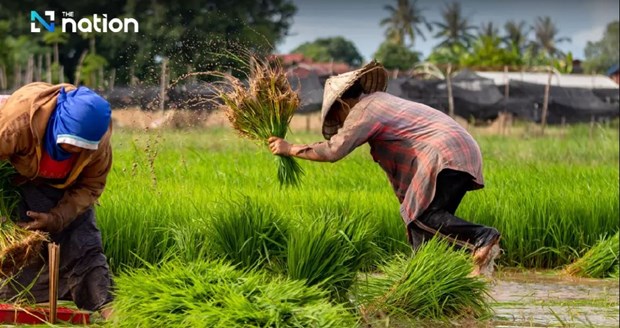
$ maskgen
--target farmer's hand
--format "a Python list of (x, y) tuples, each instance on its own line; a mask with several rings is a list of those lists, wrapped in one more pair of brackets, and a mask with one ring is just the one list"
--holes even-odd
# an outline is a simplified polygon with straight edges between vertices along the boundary
[(273, 154), (277, 155), (290, 156), (291, 146), (287, 141), (281, 138), (277, 137), (270, 137), (268, 140), (270, 150), (271, 150)]
[(33, 219), (33, 221), (27, 222), (19, 222), (18, 225), (23, 228), (30, 230), (39, 230), (54, 233), (60, 232), (62, 229), (62, 220), (54, 215), (49, 213), (36, 212), (32, 211), (27, 211), (26, 215)]

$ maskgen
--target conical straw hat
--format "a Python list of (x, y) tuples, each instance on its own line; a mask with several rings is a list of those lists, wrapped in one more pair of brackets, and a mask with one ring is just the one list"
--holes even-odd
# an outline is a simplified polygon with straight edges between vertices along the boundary
[(376, 61), (372, 61), (363, 67), (357, 70), (330, 77), (325, 81), (322, 109), (322, 130), (323, 136), (327, 139), (336, 134), (338, 127), (342, 126), (342, 122), (338, 122), (334, 120), (326, 120), (327, 116), (336, 100), (342, 96), (346, 90), (350, 87), (359, 79), (364, 93), (369, 94), (378, 91), (385, 91), (387, 87), (388, 74), (382, 65)]

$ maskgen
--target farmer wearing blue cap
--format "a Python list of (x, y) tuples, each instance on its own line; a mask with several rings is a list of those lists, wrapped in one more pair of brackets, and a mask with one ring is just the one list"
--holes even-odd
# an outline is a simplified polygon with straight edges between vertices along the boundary
[[(79, 308), (92, 311), (101, 310), (104, 317), (110, 312), (104, 309), (112, 299), (110, 288), (112, 283), (102, 245), (101, 235), (96, 225), (93, 206), (103, 191), (112, 162), (112, 152), (110, 143), (111, 127), (111, 112), (109, 103), (90, 89), (67, 84), (55, 85), (37, 82), (29, 84), (17, 90), (0, 107), (0, 161), (9, 161), (18, 173), (13, 182), (17, 185), (21, 196), (16, 215), (20, 220), (18, 224), (28, 229), (48, 232), (52, 241), (60, 245), (59, 299), (73, 300)], [(48, 287), (47, 252), (42, 252), (41, 260), (24, 268), (15, 276), (1, 282), (0, 299), (7, 300), (13, 298), (27, 286), (33, 284), (28, 293), (32, 301), (47, 302), (49, 296)]]

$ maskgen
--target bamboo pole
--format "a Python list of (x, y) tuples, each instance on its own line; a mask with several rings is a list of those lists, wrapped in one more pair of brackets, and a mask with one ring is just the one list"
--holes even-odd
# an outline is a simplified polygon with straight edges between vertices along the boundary
[(29, 84), (29, 83), (33, 82), (35, 66), (34, 68), (34, 56), (29, 54), (25, 75), (24, 81), (25, 79), (25, 84)]
[(5, 67), (2, 65), (0, 65), (0, 89), (3, 90), (7, 89), (7, 82), (6, 78)]
[(505, 103), (503, 109), (504, 111), (501, 122), (501, 134), (504, 135), (506, 134), (507, 116), (508, 115), (507, 104), (509, 97), (509, 86), (510, 80), (508, 76), (508, 66), (504, 66), (504, 77), (505, 81), (504, 94)]
[(454, 104), (453, 97), (451, 79), (452, 65), (453, 64), (449, 63), (447, 68), (447, 72), (446, 77), (448, 94), (448, 98), (449, 116), (453, 118), (455, 117), (454, 110)]
[(543, 104), (541, 122), (541, 135), (544, 135), (547, 121), (547, 118), (548, 106), (550, 89), (551, 81), (553, 73), (552, 69), (549, 68), (547, 84), (545, 86)]
[(16, 89), (20, 87), (22, 83), (21, 65), (16, 62), (14, 65), (14, 88)]
[(75, 76), (74, 84), (76, 87), (80, 85), (79, 84), (81, 76), (81, 70), (83, 62), (88, 52), (88, 50), (84, 50), (81, 55), (76, 69)]
[(56, 323), (57, 315), (58, 283), (59, 269), (60, 245), (53, 243), (48, 243), (49, 275), (49, 312), (50, 310), (49, 319), (49, 323), (54, 324)]
[(35, 77), (36, 81), (41, 81), (42, 79), (42, 74), (43, 58), (41, 54), (40, 54), (38, 55), (37, 56), (37, 60), (36, 73)]
[(47, 81), (48, 83), (52, 83), (52, 65), (50, 52), (45, 54), (46, 60), (46, 64), (47, 72), (46, 70), (47, 76)]
[(168, 59), (164, 58), (162, 61), (161, 71), (160, 84), (160, 109), (163, 113), (165, 108), (166, 84), (167, 67), (168, 63)]
[(113, 67), (110, 76), (109, 84), (108, 86), (109, 90), (113, 90), (114, 89), (114, 85), (116, 76), (116, 69), (114, 68)]

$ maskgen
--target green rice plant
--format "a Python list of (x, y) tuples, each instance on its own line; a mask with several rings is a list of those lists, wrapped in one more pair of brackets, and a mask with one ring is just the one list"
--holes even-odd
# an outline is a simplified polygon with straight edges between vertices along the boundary
[(595, 245), (582, 257), (567, 267), (566, 270), (568, 274), (585, 277), (596, 278), (614, 278), (618, 276), (620, 246), (619, 239), (619, 232), (616, 232), (612, 237), (606, 238), (601, 238), (599, 242)]
[[(224, 87), (216, 88), (220, 98), (223, 102), (223, 107), (234, 129), (243, 136), (266, 144), (268, 138), (273, 136), (282, 138), (286, 136), (289, 124), (296, 110), (300, 104), (299, 96), (292, 88), (282, 68), (265, 60), (259, 60), (254, 57), (250, 57), (250, 74), (247, 88), (241, 81), (231, 75), (221, 74), (224, 80)], [(300, 182), (303, 171), (300, 165), (291, 157), (278, 155), (276, 159), (278, 167), (278, 179), (281, 185), (290, 186), (297, 186)]]
[(283, 266), (286, 253), (286, 244), (287, 226), (285, 221), (273, 210), (267, 205), (253, 201), (246, 196), (240, 201), (230, 201), (218, 211), (212, 214), (210, 220), (206, 222), (207, 226), (204, 230), (211, 256), (228, 260), (233, 264), (246, 268), (269, 268), (277, 270)]
[(361, 314), (368, 320), (379, 313), (410, 316), (417, 319), (441, 319), (459, 317), (482, 317), (488, 314), (490, 309), (486, 299), (488, 291), (488, 287), (485, 281), (480, 278), (470, 276), (473, 266), (470, 256), (462, 250), (458, 251), (446, 242), (433, 238), (419, 249), (412, 257), (397, 256), (384, 265), (380, 267), (381, 274), (371, 275), (364, 280), (360, 280), (355, 289), (356, 300), (360, 307)]
[(191, 263), (171, 262), (142, 269), (131, 270), (116, 279), (117, 284), (115, 300), (113, 304), (114, 314), (110, 326), (115, 327), (293, 327), (355, 327), (357, 323), (352, 313), (342, 306), (330, 303), (327, 299), (327, 293), (319, 288), (305, 286), (303, 282), (271, 277), (257, 272), (243, 272), (221, 261), (200, 261)]
[[(124, 267), (139, 267), (145, 263), (158, 263), (170, 253), (184, 254), (188, 259), (203, 258), (194, 252), (206, 239), (202, 229), (209, 229), (208, 223), (213, 213), (219, 213), (224, 199), (234, 198), (239, 194), (245, 195), (258, 204), (266, 204), (293, 229), (302, 222), (313, 220), (321, 210), (351, 215), (361, 213), (374, 227), (373, 242), (388, 255), (409, 252), (405, 231), (399, 212), (399, 203), (382, 169), (372, 161), (365, 144), (341, 161), (331, 164), (299, 161), (305, 172), (312, 177), (296, 188), (281, 189), (273, 182), (271, 165), (265, 164), (274, 157), (256, 144), (245, 142), (229, 130), (215, 128), (207, 130), (132, 131), (117, 129), (113, 140), (114, 164), (97, 210), (98, 225), (101, 229), (105, 252), (115, 272)], [(562, 268), (580, 257), (598, 241), (598, 237), (619, 230), (619, 161), (618, 132), (610, 129), (596, 134), (590, 140), (588, 127), (569, 127), (565, 138), (549, 137), (539, 138), (501, 137), (475, 134), (483, 153), (485, 188), (467, 193), (455, 214), (467, 220), (496, 227), (502, 234), (501, 246), (505, 251), (499, 260), (502, 265), (532, 268)], [(153, 170), (140, 148), (156, 133), (161, 135)], [(294, 132), (286, 138), (296, 143), (308, 143), (318, 140), (320, 134)], [(158, 184), (151, 183), (155, 176)]]
[(38, 231), (32, 231), (21, 228), (12, 220), (15, 208), (19, 201), (19, 195), (16, 189), (11, 185), (10, 180), (15, 173), (14, 169), (8, 162), (0, 162), (0, 276), (6, 277), (14, 274), (32, 261), (37, 258), (44, 242), (48, 240), (48, 234)]
[(287, 266), (288, 276), (293, 279), (304, 280), (308, 286), (317, 285), (331, 292), (333, 298), (340, 301), (345, 300), (349, 289), (355, 280), (359, 270), (368, 265), (375, 258), (374, 254), (379, 251), (373, 241), (373, 228), (363, 216), (353, 218), (324, 211), (320, 216), (307, 220), (301, 220), (291, 232), (288, 243)]

